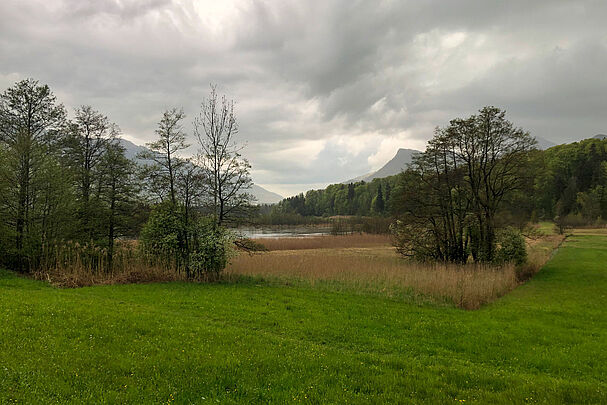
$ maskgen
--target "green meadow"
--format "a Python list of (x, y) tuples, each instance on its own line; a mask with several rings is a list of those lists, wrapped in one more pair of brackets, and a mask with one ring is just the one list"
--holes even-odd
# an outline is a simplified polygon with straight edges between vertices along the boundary
[(473, 311), (376, 294), (299, 285), (282, 285), (250, 279), (238, 282), (209, 284), (177, 283), (99, 286), (64, 290), (5, 271), (0, 272), (0, 403), (283, 403), (290, 402), (313, 403), (607, 403), (607, 236), (580, 235), (569, 237), (553, 258), (533, 279), (497, 301)]

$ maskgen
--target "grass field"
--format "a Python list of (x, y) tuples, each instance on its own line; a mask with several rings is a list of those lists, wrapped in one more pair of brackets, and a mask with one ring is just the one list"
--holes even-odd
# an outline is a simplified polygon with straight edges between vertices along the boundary
[(8, 271), (0, 273), (0, 403), (88, 403), (95, 402), (118, 403), (500, 403), (607, 403), (607, 264), (607, 236), (583, 235), (570, 237), (553, 259), (530, 281), (499, 300), (476, 311), (464, 311), (454, 307), (408, 302), (406, 297), (329, 290), (325, 288), (260, 284), (255, 281), (206, 285), (179, 283), (101, 286), (76, 289), (56, 289), (44, 283), (17, 277)]

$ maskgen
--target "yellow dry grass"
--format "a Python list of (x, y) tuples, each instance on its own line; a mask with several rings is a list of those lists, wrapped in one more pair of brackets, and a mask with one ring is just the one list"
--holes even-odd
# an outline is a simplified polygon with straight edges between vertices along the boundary
[(384, 246), (390, 243), (390, 237), (387, 235), (382, 235), (359, 233), (356, 234), (331, 236), (319, 236), (299, 238), (269, 238), (257, 239), (256, 242), (260, 243), (270, 251), (281, 250), (297, 250), (310, 249), (333, 248), (346, 248)]
[(111, 267), (109, 263), (108, 250), (89, 244), (78, 244), (70, 241), (52, 246), (48, 249), (38, 270), (33, 274), (34, 278), (47, 281), (56, 286), (63, 287), (78, 287), (95, 285), (161, 282), (185, 280), (186, 276), (184, 272), (175, 271), (175, 267), (170, 261), (153, 263), (140, 254), (137, 249), (137, 241), (117, 241)]
[[(261, 277), (288, 281), (293, 280), (302, 280), (313, 284), (319, 282), (337, 282), (357, 289), (384, 292), (390, 294), (412, 290), (416, 293), (441, 301), (447, 300), (462, 308), (475, 309), (504, 295), (519, 285), (518, 270), (512, 264), (498, 267), (473, 264), (464, 265), (419, 263), (404, 260), (396, 252), (394, 248), (388, 245), (385, 238), (382, 244), (379, 238), (374, 240), (375, 247), (326, 247), (347, 244), (348, 239), (371, 244), (371, 239), (357, 239), (352, 235), (341, 237), (327, 237), (315, 238), (314, 244), (303, 239), (291, 240), (279, 246), (295, 246), (293, 250), (277, 250), (246, 255), (241, 255), (235, 258), (227, 270), (228, 275)], [(547, 260), (562, 238), (555, 236), (549, 236), (533, 242), (530, 248), (529, 263), (524, 271), (528, 273), (527, 278), (536, 272)], [(323, 248), (304, 248), (303, 246), (319, 246)]]
[[(272, 251), (238, 255), (225, 271), (228, 277), (249, 276), (288, 281), (299, 280), (313, 284), (320, 282), (334, 282), (340, 285), (364, 291), (373, 291), (392, 295), (405, 293), (440, 301), (449, 301), (462, 308), (475, 309), (507, 293), (539, 270), (564, 238), (558, 235), (550, 235), (528, 241), (529, 249), (529, 263), (519, 268), (510, 265), (499, 267), (470, 264), (464, 265), (417, 263), (402, 259), (390, 245), (387, 235), (356, 235), (277, 239), (261, 241)], [(184, 272), (176, 272), (169, 263), (154, 265), (138, 254), (135, 244), (126, 241), (118, 245), (111, 272), (107, 270), (107, 253), (97, 248), (68, 243), (60, 247), (52, 256), (57, 258), (34, 276), (62, 287), (76, 287), (89, 285), (177, 281), (186, 279)]]
[(455, 265), (411, 263), (388, 254), (384, 251), (369, 249), (318, 249), (312, 254), (308, 251), (284, 251), (241, 255), (235, 258), (227, 270), (228, 274), (265, 277), (272, 278), (304, 280), (313, 283), (320, 281), (335, 281), (347, 284), (357, 288), (387, 292), (412, 289), (420, 293), (441, 299), (449, 299), (462, 308), (473, 309), (510, 291), (517, 284), (514, 266), (506, 266), (498, 268), (472, 265), (459, 266)]

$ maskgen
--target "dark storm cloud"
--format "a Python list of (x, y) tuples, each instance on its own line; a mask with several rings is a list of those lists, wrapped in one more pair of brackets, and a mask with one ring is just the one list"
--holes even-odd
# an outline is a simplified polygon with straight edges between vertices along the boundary
[(530, 132), (557, 142), (571, 141), (606, 131), (607, 49), (607, 5), (602, 1), (281, 1), (226, 1), (150, 0), (146, 1), (6, 0), (0, 3), (0, 84), (4, 89), (23, 77), (34, 77), (50, 85), (66, 105), (92, 104), (116, 121), (128, 137), (141, 143), (150, 140), (163, 108), (183, 106), (191, 122), (212, 81), (236, 103), (242, 138), (248, 143), (247, 154), (253, 165), (255, 181), (264, 184), (296, 183), (303, 189), (304, 184), (340, 181), (372, 170), (392, 157), (398, 147), (422, 148), (435, 126), (444, 125), (455, 116), (467, 116), (488, 103), (508, 109), (509, 118)]

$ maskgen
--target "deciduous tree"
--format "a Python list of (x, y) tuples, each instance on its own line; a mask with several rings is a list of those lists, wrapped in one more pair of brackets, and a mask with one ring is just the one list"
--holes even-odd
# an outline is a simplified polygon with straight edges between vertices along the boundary
[(219, 97), (216, 90), (216, 86), (212, 86), (210, 96), (203, 101), (200, 113), (194, 122), (194, 131), (198, 141), (199, 147), (197, 162), (202, 169), (210, 197), (211, 208), (218, 224), (234, 218), (246, 211), (253, 199), (252, 195), (246, 192), (252, 184), (249, 172), (251, 167), (248, 161), (242, 157), (241, 153), (243, 146), (238, 144), (236, 139), (239, 130), (234, 111), (234, 101), (228, 101), (225, 96)]

